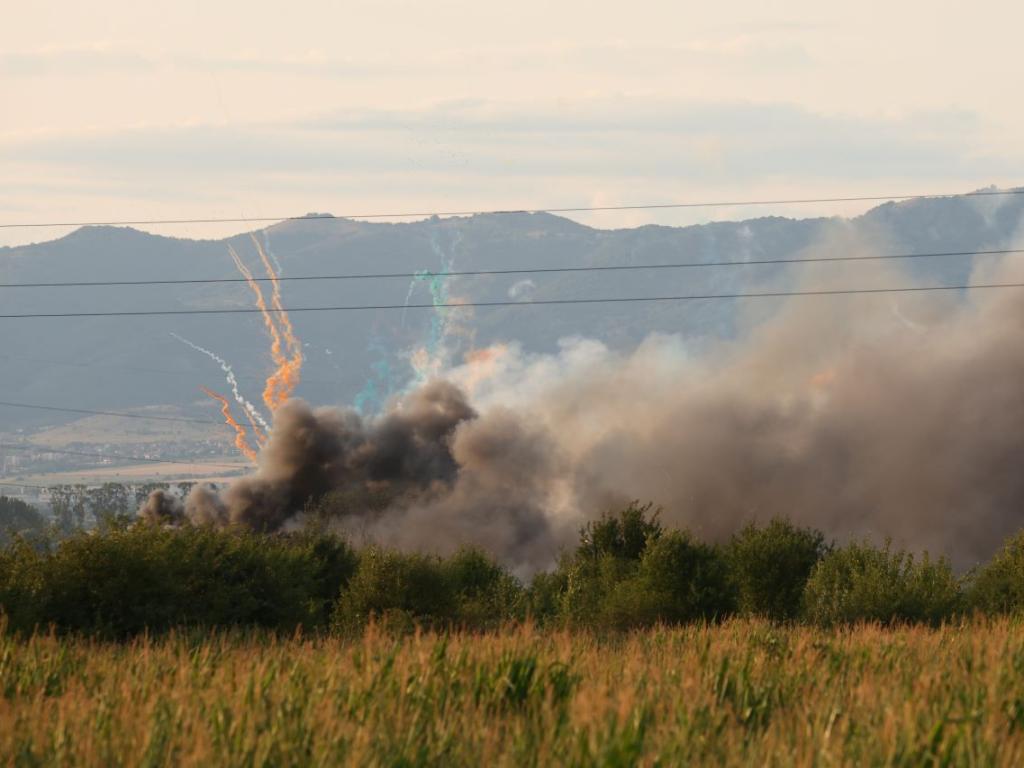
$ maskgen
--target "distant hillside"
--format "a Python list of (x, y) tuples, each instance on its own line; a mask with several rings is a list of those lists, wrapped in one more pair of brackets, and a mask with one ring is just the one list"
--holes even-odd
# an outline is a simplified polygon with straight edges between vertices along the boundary
[[(390, 225), (317, 218), (287, 222), (256, 233), (288, 275), (400, 272), (760, 259), (793, 256), (832, 237), (864, 242), (886, 253), (1008, 248), (1020, 230), (1024, 196), (910, 201), (883, 205), (858, 218), (794, 220), (774, 217), (676, 228), (649, 226), (625, 230), (597, 230), (548, 214), (490, 215)], [(171, 336), (173, 332), (224, 355), (234, 366), (250, 398), (257, 399), (267, 367), (267, 342), (257, 315), (165, 317), (5, 320), (0, 340), (0, 399), (87, 408), (122, 409), (146, 405), (173, 405), (185, 413), (211, 415), (198, 385), (224, 389), (218, 366)], [(407, 352), (442, 335), (444, 318), (431, 310), (302, 313), (293, 318), (308, 357), (299, 394), (317, 403), (351, 404), (358, 399), (366, 409), (411, 378)], [(248, 235), (220, 242), (162, 238), (127, 228), (91, 227), (52, 242), (0, 250), (0, 282), (238, 277), (226, 250), (230, 243), (255, 267), (259, 266)], [(528, 350), (550, 350), (564, 336), (585, 335), (625, 348), (653, 331), (680, 333), (694, 338), (727, 337), (735, 331), (735, 305), (726, 301), (516, 308), (479, 308), (455, 317), (446, 342), (457, 354), (500, 340), (517, 340)], [(734, 292), (786, 280), (787, 266), (765, 266), (746, 269), (727, 268), (467, 277), (448, 280), (448, 300), (532, 300), (572, 297)], [(242, 283), (188, 286), (2, 289), (4, 313), (253, 306), (251, 294)], [(431, 280), (386, 279), (286, 282), (283, 286), (285, 306), (431, 303)], [(907, 268), (940, 279), (964, 279), (970, 271), (970, 258), (921, 259)], [(0, 429), (64, 422), (75, 417), (1, 408)]]

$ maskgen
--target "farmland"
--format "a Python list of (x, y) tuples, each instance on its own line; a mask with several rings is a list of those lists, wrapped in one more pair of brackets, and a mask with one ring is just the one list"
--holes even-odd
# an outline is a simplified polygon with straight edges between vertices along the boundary
[(490, 633), (394, 633), (372, 625), (358, 637), (281, 638), (256, 632), (178, 633), (114, 644), (40, 634), (28, 639), (0, 638), (0, 752), (14, 765), (437, 765), (610, 765), (695, 763), (713, 765), (1019, 765), (1024, 752), (1024, 627), (1012, 620), (974, 621), (934, 628), (861, 625), (838, 631), (736, 619), (722, 623), (651, 629), (615, 636), (540, 630), (528, 624)]

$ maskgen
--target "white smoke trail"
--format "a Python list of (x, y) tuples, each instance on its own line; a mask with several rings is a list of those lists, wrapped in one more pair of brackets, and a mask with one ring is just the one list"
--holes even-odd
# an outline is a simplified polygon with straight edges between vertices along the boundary
[(236, 401), (249, 415), (255, 421), (262, 427), (265, 432), (269, 432), (270, 428), (268, 423), (252, 403), (245, 398), (240, 392), (239, 386), (231, 365), (218, 355), (210, 350), (198, 345), (171, 331), (173, 337), (195, 350), (207, 356), (219, 364), (232, 391), (233, 396)]
[(275, 271), (279, 276), (283, 274), (283, 268), (281, 264), (272, 249), (270, 244), (269, 233), (265, 228), (262, 233), (263, 234), (264, 248), (265, 251), (273, 263)]
[(901, 311), (898, 301), (894, 299), (890, 302), (890, 309), (894, 317), (898, 319), (906, 328), (915, 332), (922, 333), (926, 331), (927, 327), (911, 320)]

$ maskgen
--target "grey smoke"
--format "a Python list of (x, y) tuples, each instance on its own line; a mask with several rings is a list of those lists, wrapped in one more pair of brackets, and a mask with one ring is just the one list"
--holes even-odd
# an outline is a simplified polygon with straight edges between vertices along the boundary
[[(365, 421), (353, 412), (292, 402), (280, 410), (256, 472), (219, 492), (200, 486), (183, 504), (190, 519), (273, 531), (300, 522), (308, 501), (331, 491), (381, 492), (387, 501), (372, 508), (347, 507), (334, 524), (387, 545), (444, 552), (466, 543), (482, 545), (522, 573), (550, 565), (560, 548), (571, 544), (581, 522), (630, 499), (652, 500), (664, 507), (663, 520), (720, 541), (748, 521), (784, 516), (836, 536), (893, 536), (899, 544), (950, 555), (960, 567), (987, 556), (1024, 521), (1024, 289), (905, 296), (900, 299), (900, 311), (915, 318), (915, 329), (894, 314), (887, 296), (795, 300), (768, 311), (762, 306), (751, 310), (757, 326), (741, 340), (697, 353), (677, 336), (653, 336), (630, 354), (615, 353), (597, 342), (566, 341), (558, 355), (525, 355), (512, 347), (483, 378), (469, 363), (407, 395), (380, 419)], [(805, 273), (803, 287), (908, 283), (907, 277), (876, 267), (850, 274), (829, 265)], [(994, 267), (978, 281), (1009, 282), (1022, 276), (1010, 263)], [(148, 515), (168, 517), (166, 497), (147, 501)]]
[(149, 523), (158, 524), (170, 524), (175, 525), (184, 522), (185, 517), (184, 506), (179, 497), (164, 489), (153, 490), (139, 509), (139, 517)]
[(276, 412), (271, 437), (259, 455), (257, 472), (230, 485), (222, 494), (212, 494), (202, 486), (187, 497), (186, 512), (191, 519), (226, 524), (239, 524), (263, 531), (276, 531), (312, 501), (335, 489), (383, 489), (392, 498), (403, 499), (431, 492), (438, 484), (450, 483), (458, 470), (447, 443), (457, 424), (475, 415), (459, 391), (445, 382), (434, 382), (417, 390), (383, 418), (367, 423), (356, 412), (330, 408), (312, 409), (302, 400), (292, 400)]

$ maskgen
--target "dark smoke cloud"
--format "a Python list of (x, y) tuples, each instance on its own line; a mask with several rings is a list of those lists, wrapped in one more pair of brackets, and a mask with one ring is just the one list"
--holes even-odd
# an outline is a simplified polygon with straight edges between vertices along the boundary
[(437, 381), (420, 388), (382, 419), (367, 424), (354, 412), (331, 408), (313, 409), (301, 400), (291, 400), (276, 412), (271, 437), (259, 456), (257, 472), (234, 482), (221, 494), (201, 485), (186, 499), (186, 512), (192, 520), (225, 524), (240, 524), (261, 531), (277, 531), (312, 501), (335, 489), (381, 489), (397, 500), (428, 494), (437, 486), (452, 483), (458, 469), (449, 447), (450, 438), (457, 425), (476, 416), (460, 391), (449, 383)]
[[(721, 540), (748, 521), (784, 516), (838, 536), (892, 536), (902, 545), (949, 554), (961, 567), (989, 555), (1024, 519), (1024, 291), (1009, 288), (961, 297), (947, 295), (830, 297), (786, 303), (740, 342), (719, 345), (696, 359), (678, 337), (653, 336), (630, 355), (615, 354), (596, 342), (568, 342), (558, 356), (528, 356), (504, 347), (487, 358), (487, 369), (468, 364), (408, 395), (384, 417), (367, 422), (348, 410), (316, 409), (294, 400), (277, 412), (272, 436), (253, 475), (235, 482), (222, 493), (200, 486), (183, 504), (190, 519), (275, 531), (298, 522), (308, 501), (331, 491), (355, 492), (354, 498), (384, 498), (384, 503), (339, 507), (337, 526), (388, 545), (445, 552), (465, 543), (480, 544), (523, 573), (551, 564), (560, 547), (572, 544), (579, 524), (613, 505), (635, 498), (662, 504), (664, 520)], [(833, 266), (826, 284), (818, 270), (804, 275), (804, 287), (907, 283), (907, 276), (880, 271), (841, 274)], [(153, 496), (142, 511), (154, 520), (180, 515), (167, 496)], [(997, 282), (1022, 278), (1004, 265), (982, 279)]]
[(139, 517), (145, 521), (154, 524), (170, 524), (175, 525), (184, 522), (185, 516), (184, 506), (179, 497), (163, 489), (153, 491), (139, 509)]

